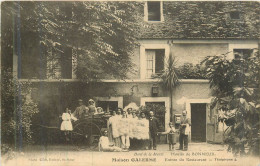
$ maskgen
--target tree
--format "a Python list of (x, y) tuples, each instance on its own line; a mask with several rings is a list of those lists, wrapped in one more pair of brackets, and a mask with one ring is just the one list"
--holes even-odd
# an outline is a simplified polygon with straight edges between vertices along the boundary
[[(33, 59), (29, 65), (35, 67), (29, 69), (36, 69), (41, 68), (41, 71), (33, 70), (29, 70), (33, 73), (38, 73), (40, 79), (45, 79), (49, 73), (56, 77), (57, 70), (55, 70), (59, 64), (58, 59), (68, 59), (66, 55), (76, 56), (77, 60), (77, 67), (75, 71), (78, 77), (88, 82), (110, 76), (117, 78), (125, 78), (133, 65), (130, 60), (133, 53), (133, 49), (137, 44), (136, 38), (139, 15), (137, 14), (139, 8), (144, 3), (136, 2), (92, 2), (88, 1), (80, 2), (38, 2), (40, 1), (22, 2), (17, 1), (13, 2), (4, 2), (1, 4), (4, 24), (1, 26), (2, 32), (2, 36), (5, 42), (2, 42), (2, 63), (7, 67), (12, 67), (13, 55), (18, 55), (19, 62), (24, 62), (23, 58), (27, 56), (28, 60)], [(38, 107), (34, 102), (24, 96), (30, 95), (31, 83), (20, 84), (17, 79), (13, 77), (12, 69), (8, 72), (1, 68), (2, 72), (2, 104), (2, 145), (7, 143), (13, 145), (17, 141), (21, 141), (28, 143), (32, 143), (31, 136), (31, 124), (32, 116), (38, 113)], [(26, 68), (21, 68), (19, 64), (18, 75), (19, 79), (22, 71), (23, 73)], [(35, 53), (30, 52), (35, 46), (38, 51)], [(16, 145), (22, 146), (21, 142)], [(66, 52), (72, 52), (67, 55)]]
[[(260, 58), (258, 50), (252, 50), (252, 53), (247, 56), (241, 54), (238, 58), (231, 60), (232, 61), (227, 60), (225, 54), (220, 56), (208, 57), (202, 62), (205, 63), (208, 77), (210, 81), (210, 86), (213, 91), (213, 96), (215, 97), (212, 101), (212, 108), (217, 110), (221, 110), (225, 112), (224, 118), (219, 120), (224, 120), (229, 127), (230, 125), (230, 132), (225, 140), (226, 143), (228, 143), (230, 148), (234, 154), (238, 154), (242, 155), (246, 153), (251, 154), (258, 154), (259, 141), (259, 137), (257, 136), (259, 132), (260, 95), (260, 90), (259, 92), (260, 84)], [(245, 153), (245, 146), (249, 147), (249, 151)]]
[[(34, 46), (39, 47), (39, 54), (37, 58), (41, 58), (44, 63), (43, 68), (47, 68), (46, 74), (51, 77), (55, 77), (57, 65), (59, 65), (59, 59), (65, 59), (73, 53), (73, 59), (78, 59), (73, 63), (77, 63), (75, 71), (78, 78), (86, 80), (87, 82), (108, 77), (117, 78), (126, 78), (127, 73), (132, 71), (133, 65), (130, 58), (133, 54), (133, 50), (137, 45), (137, 37), (140, 21), (136, 21), (141, 18), (139, 12), (142, 8), (143, 2), (94, 2), (90, 1), (78, 2), (5, 2), (4, 6), (10, 9), (9, 12), (13, 13), (16, 17), (9, 16), (9, 20), (14, 22), (18, 26), (14, 30), (18, 35), (21, 34), (21, 38), (17, 37), (13, 38), (21, 41), (22, 49), (27, 50), (29, 44), (34, 43)], [(28, 37), (34, 33), (36, 37), (31, 40), (27, 41)], [(46, 78), (45, 74), (39, 78)], [(40, 66), (35, 65), (35, 69)], [(24, 43), (28, 43), (23, 47)], [(25, 52), (22, 57), (26, 54)]]
[(166, 66), (164, 72), (163, 70), (163, 74), (161, 76), (162, 81), (164, 88), (166, 88), (170, 93), (170, 104), (171, 102), (170, 109), (170, 121), (173, 121), (173, 111), (172, 104), (173, 92), (174, 88), (178, 85), (178, 77), (176, 73), (176, 62), (175, 58), (172, 54), (172, 52), (170, 52), (169, 57), (167, 60)]

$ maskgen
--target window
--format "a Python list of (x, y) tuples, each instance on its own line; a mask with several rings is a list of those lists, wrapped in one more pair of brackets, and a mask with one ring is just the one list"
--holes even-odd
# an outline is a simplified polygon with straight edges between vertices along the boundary
[(47, 57), (47, 78), (52, 79), (71, 79), (72, 77), (72, 49), (70, 48), (55, 48), (57, 49), (52, 49), (52, 50), (51, 54)]
[(113, 112), (111, 111), (117, 110), (118, 106), (118, 101), (98, 101), (97, 106), (102, 108), (104, 112)]
[(96, 106), (99, 107), (103, 108), (104, 113), (105, 112), (109, 111), (110, 112), (114, 110), (117, 110), (117, 108), (123, 108), (123, 97), (121, 96), (117, 97), (94, 97), (94, 98), (96, 102)]
[(71, 79), (72, 77), (72, 49), (70, 48), (66, 48), (62, 57), (61, 62), (61, 78), (66, 79)]
[(146, 58), (146, 78), (150, 78), (154, 75), (156, 75), (161, 74), (164, 68), (165, 51), (165, 49), (147, 49), (145, 50)]
[(227, 59), (232, 60), (234, 59), (247, 58), (247, 56), (251, 55), (251, 53), (252, 53), (254, 49), (258, 48), (258, 44), (257, 41), (234, 41), (236, 42), (229, 43), (229, 54), (227, 55)]
[(161, 43), (163, 42), (157, 43), (146, 43), (142, 42), (140, 48), (140, 79), (144, 79), (157, 78), (152, 76), (158, 76), (158, 74), (161, 74), (164, 69), (165, 63), (165, 59), (167, 59), (169, 55), (169, 51), (170, 49), (169, 44)]
[[(24, 79), (45, 79), (46, 77), (46, 66), (47, 62), (46, 61), (46, 57), (41, 54), (37, 54), (36, 52), (38, 51), (33, 50), (31, 54), (23, 54), (21, 60), (21, 78)], [(35, 51), (35, 55), (34, 52), (34, 51)], [(30, 50), (29, 48), (28, 50)]]
[(253, 51), (253, 49), (233, 49), (234, 57), (235, 60), (245, 59), (249, 58)]
[(240, 19), (240, 12), (236, 11), (232, 11), (231, 13), (230, 11), (230, 18), (234, 20), (236, 20)]
[(144, 15), (145, 13), (145, 21), (159, 21), (157, 22), (163, 21), (163, 13), (162, 2), (160, 1), (150, 1), (145, 4)]
[[(26, 32), (21, 34), (21, 38), (25, 38), (28, 40), (24, 40), (21, 43), (21, 69), (20, 68), (21, 76), (18, 78), (25, 79), (45, 79), (46, 77), (46, 72), (47, 60), (45, 54), (43, 54), (39, 51), (41, 50), (39, 45), (37, 41), (38, 41), (39, 36), (35, 33), (33, 33), (30, 31)], [(18, 60), (16, 64), (13, 65), (18, 65)]]
[(154, 2), (147, 2), (148, 10), (148, 21), (161, 21), (160, 14), (160, 2), (156, 1)]

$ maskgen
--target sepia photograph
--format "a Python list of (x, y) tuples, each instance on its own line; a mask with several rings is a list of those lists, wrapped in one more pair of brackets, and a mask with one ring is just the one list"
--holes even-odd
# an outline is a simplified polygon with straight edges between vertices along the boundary
[(260, 57), (259, 53), (260, 41), (260, 1), (208, 1), (178, 0), (160, 1), (156, 0), (146, 1), (142, 0), (122, 1), (113, 0), (85, 1), (40, 1), (1, 1), (1, 74), (1, 152), (0, 161), (2, 166), (54, 166), (100, 166), (107, 165), (120, 166), (124, 165), (129, 166), (207, 165), (222, 166), (260, 166)]

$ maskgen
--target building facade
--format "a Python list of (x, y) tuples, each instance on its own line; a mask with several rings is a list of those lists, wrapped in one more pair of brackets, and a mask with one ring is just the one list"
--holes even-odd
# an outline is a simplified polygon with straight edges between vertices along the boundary
[[(259, 2), (196, 2), (186, 1), (182, 2), (166, 1), (145, 1), (141, 15), (143, 16), (142, 25), (138, 39), (140, 47), (135, 49), (132, 61), (135, 65), (135, 71), (128, 74), (128, 79), (124, 80), (108, 79), (86, 85), (78, 80), (73, 68), (77, 65), (73, 50), (66, 51), (70, 58), (64, 59), (56, 57), (56, 61), (45, 59), (43, 66), (47, 68), (52, 63), (58, 63), (57, 71), (55, 76), (48, 74), (48, 69), (44, 74), (46, 79), (38, 79), (37, 71), (33, 70), (43, 61), (34, 63), (35, 67), (30, 66), (30, 61), (36, 61), (31, 58), (30, 54), (37, 54), (38, 48), (31, 43), (29, 38), (24, 47), (24, 55), (29, 55), (29, 57), (24, 56), (20, 61), (18, 55), (14, 54), (12, 59), (13, 65), (13, 72), (15, 76), (19, 75), (19, 62), (22, 61), (20, 81), (27, 81), (29, 78), (34, 88), (31, 94), (32, 98), (39, 103), (40, 111), (52, 114), (52, 120), (48, 123), (51, 125), (58, 125), (57, 117), (63, 111), (65, 103), (73, 109), (76, 107), (77, 99), (81, 98), (85, 101), (92, 97), (102, 108), (112, 110), (118, 107), (123, 108), (133, 101), (139, 106), (151, 103), (163, 104), (166, 108), (165, 121), (164, 123), (166, 128), (170, 120), (170, 92), (162, 87), (162, 84), (158, 77), (166, 66), (166, 62), (170, 52), (176, 57), (178, 68), (186, 64), (198, 65), (206, 56), (218, 56), (222, 55), (231, 60), (236, 58), (236, 53), (248, 54), (254, 49), (259, 47)], [(218, 128), (217, 112), (211, 111), (209, 106), (212, 96), (208, 79), (196, 79), (182, 78), (178, 86), (173, 92), (172, 102), (173, 104), (173, 116), (181, 114), (182, 110), (187, 110), (187, 116), (191, 119), (192, 125), (190, 138), (192, 142), (222, 142), (222, 130)], [(38, 37), (31, 35), (32, 38)]]

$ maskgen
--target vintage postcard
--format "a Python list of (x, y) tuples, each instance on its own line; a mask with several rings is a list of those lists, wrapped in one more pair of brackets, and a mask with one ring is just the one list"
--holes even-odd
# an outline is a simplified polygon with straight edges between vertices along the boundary
[(259, 128), (260, 98), (259, 14), (260, 8), (260, 1), (138, 1), (1, 1), (1, 165), (6, 166), (13, 165), (44, 166), (53, 165), (62, 166), (137, 165), (208, 165), (225, 166), (250, 165), (255, 166), (260, 164), (259, 151), (260, 132)]

